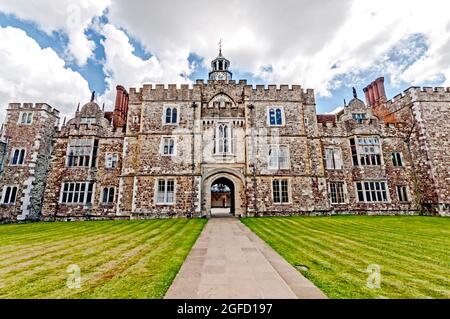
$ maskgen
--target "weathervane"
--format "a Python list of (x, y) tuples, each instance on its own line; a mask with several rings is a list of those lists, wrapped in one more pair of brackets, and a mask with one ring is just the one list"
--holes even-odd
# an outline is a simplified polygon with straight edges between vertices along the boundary
[(222, 54), (223, 39), (221, 37), (220, 40), (218, 44), (219, 46), (219, 53)]

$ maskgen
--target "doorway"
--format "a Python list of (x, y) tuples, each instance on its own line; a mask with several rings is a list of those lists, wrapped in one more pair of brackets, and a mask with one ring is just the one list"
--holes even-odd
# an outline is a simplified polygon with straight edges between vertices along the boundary
[(235, 216), (235, 188), (234, 184), (229, 178), (221, 177), (213, 182), (211, 188), (211, 213), (212, 217), (218, 217)]

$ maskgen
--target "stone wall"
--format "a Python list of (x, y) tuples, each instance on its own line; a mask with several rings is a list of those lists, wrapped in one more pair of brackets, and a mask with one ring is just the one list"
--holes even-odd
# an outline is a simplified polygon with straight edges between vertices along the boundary
[[(75, 117), (63, 126), (55, 143), (45, 195), (43, 209), (43, 220), (71, 220), (117, 218), (126, 216), (118, 216), (117, 209), (120, 193), (120, 182), (119, 177), (122, 171), (124, 132), (122, 128), (113, 126), (111, 120), (105, 118), (105, 112), (101, 111), (98, 105), (92, 102), (85, 105), (81, 110), (76, 113)], [(72, 140), (81, 138), (91, 141), (97, 140), (98, 144), (97, 153), (94, 164), (94, 156), (91, 152), (91, 165), (84, 167), (68, 167), (68, 155), (69, 145)], [(75, 204), (61, 203), (61, 189), (64, 182), (93, 182), (95, 186), (91, 203)], [(102, 191), (104, 187), (115, 188), (113, 203), (102, 203)], [(114, 168), (106, 168), (106, 155), (115, 153), (118, 157), (118, 162)], [(83, 123), (83, 118), (96, 119), (91, 123)]]
[[(2, 197), (0, 201), (0, 221), (35, 220), (40, 218), (44, 190), (45, 190), (52, 145), (56, 132), (59, 119), (59, 112), (46, 104), (33, 104), (27, 103), (23, 104), (11, 103), (7, 110), (7, 118), (2, 135), (2, 139), (6, 144), (6, 155), (4, 161), (4, 169), (0, 178), (0, 186)], [(17, 196), (14, 204), (4, 204), (4, 188), (8, 186), (17, 186)], [(25, 149), (25, 155), (23, 165), (12, 165), (12, 160), (14, 149)], [(32, 114), (32, 122), (22, 124), (21, 119), (22, 113)]]
[[(198, 81), (193, 85), (145, 85), (139, 90), (131, 88), (129, 94), (121, 87), (114, 112), (104, 112), (94, 102), (88, 103), (54, 136), (57, 115), (45, 106), (35, 110), (37, 122), (23, 129), (17, 122), (21, 106), (11, 105), (3, 136), (10, 136), (8, 148), (24, 145), (33, 152), (27, 152), (27, 166), (6, 167), (1, 179), (2, 186), (17, 182), (21, 193), (15, 205), (0, 205), (2, 219), (15, 219), (24, 212), (29, 216), (31, 211), (40, 212), (42, 193), (45, 188), (42, 216), (43, 220), (70, 220), (124, 218), (128, 219), (208, 216), (211, 210), (211, 185), (219, 179), (226, 179), (234, 185), (235, 199), (235, 214), (240, 216), (283, 215), (390, 214), (448, 213), (450, 202), (450, 126), (449, 121), (450, 89), (411, 88), (388, 102), (382, 94), (370, 108), (356, 97), (340, 113), (333, 115), (317, 115), (313, 90), (305, 90), (299, 86), (252, 86), (242, 81)], [(381, 147), (381, 166), (354, 166), (350, 139), (360, 137), (378, 137)], [(96, 163), (87, 167), (68, 167), (68, 148), (72, 139), (98, 140)], [(61, 188), (64, 182), (94, 182), (93, 203), (77, 205), (61, 203)], [(358, 201), (356, 187), (358, 181), (387, 182), (388, 198), (386, 202), (369, 203)], [(283, 145), (289, 149), (289, 168), (274, 170), (268, 167), (270, 145)], [(156, 202), (158, 180), (174, 180), (175, 186), (175, 203), (161, 205)], [(233, 137), (230, 154), (215, 154), (218, 125), (227, 125)], [(288, 180), (289, 203), (281, 204), (273, 202), (272, 182), (278, 179)], [(326, 148), (341, 149), (343, 168), (327, 169)], [(343, 182), (345, 202), (337, 204), (331, 202), (329, 186), (331, 182)], [(283, 108), (283, 125), (270, 128), (268, 114), (269, 107)], [(175, 138), (175, 154), (171, 156), (162, 155), (164, 137)], [(101, 201), (103, 187), (115, 188), (113, 203), (106, 204)], [(166, 108), (177, 108), (177, 123), (164, 123)], [(118, 153), (118, 162), (115, 168), (106, 168), (105, 156), (110, 153)], [(396, 186), (407, 186), (408, 201), (400, 201)], [(392, 152), (400, 152), (403, 165), (395, 168), (392, 159)], [(365, 114), (365, 119), (358, 122), (353, 118), (354, 114)], [(28, 130), (25, 140), (22, 129)], [(48, 168), (50, 152), (52, 157)]]

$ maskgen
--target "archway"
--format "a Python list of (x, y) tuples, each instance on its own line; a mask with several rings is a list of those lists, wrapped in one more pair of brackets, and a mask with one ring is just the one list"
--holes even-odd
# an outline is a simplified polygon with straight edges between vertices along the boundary
[(202, 178), (202, 194), (201, 198), (202, 212), (203, 216), (212, 217), (211, 201), (213, 184), (222, 184), (226, 186), (230, 189), (231, 194), (230, 210), (229, 215), (237, 217), (241, 217), (245, 216), (246, 210), (245, 179), (242, 171), (234, 168), (215, 168), (204, 171)]
[(235, 216), (235, 206), (236, 202), (235, 195), (235, 186), (233, 182), (229, 179), (225, 177), (220, 177), (212, 182), (210, 191), (211, 193), (210, 197), (211, 201), (211, 216), (213, 217), (230, 215), (231, 216)]

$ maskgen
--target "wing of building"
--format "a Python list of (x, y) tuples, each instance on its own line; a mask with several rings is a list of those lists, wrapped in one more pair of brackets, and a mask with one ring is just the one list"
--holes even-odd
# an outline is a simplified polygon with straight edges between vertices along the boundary
[(138, 89), (118, 86), (114, 112), (105, 112), (93, 100), (76, 110), (75, 117), (59, 126), (59, 112), (45, 104), (10, 104), (6, 121), (1, 133), (0, 221), (33, 219), (50, 220), (122, 219), (179, 217), (202, 217), (217, 214), (229, 214), (237, 216), (363, 214), (423, 214), (448, 215), (450, 204), (450, 88), (410, 88), (390, 101), (386, 97), (383, 78), (378, 79), (365, 88), (365, 103), (353, 92), (354, 97), (338, 114), (317, 116), (314, 91), (297, 85), (251, 86), (245, 80), (233, 81), (229, 62), (221, 53), (213, 62), (208, 81), (198, 80), (194, 85), (145, 85)]

